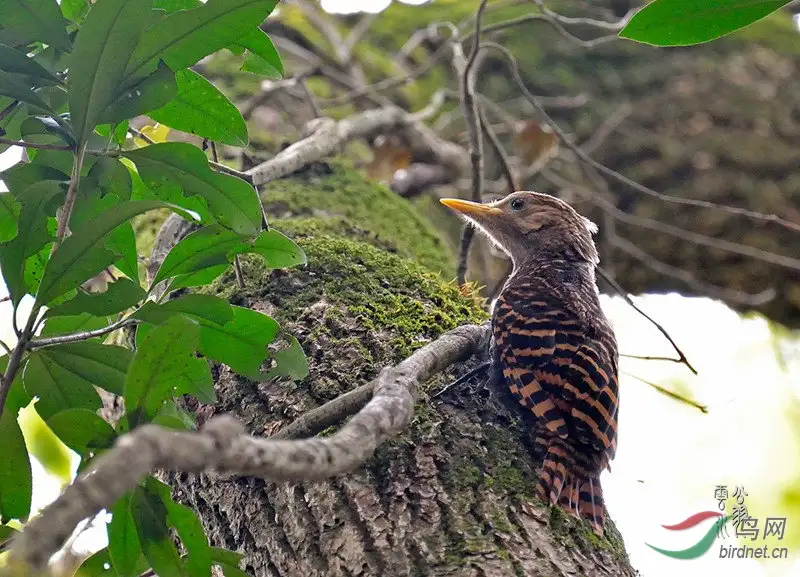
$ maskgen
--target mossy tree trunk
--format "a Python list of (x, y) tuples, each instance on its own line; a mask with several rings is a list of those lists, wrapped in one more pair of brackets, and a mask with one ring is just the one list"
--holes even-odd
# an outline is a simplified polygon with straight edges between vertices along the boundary
[[(432, 398), (443, 385), (478, 361), (471, 359), (424, 386), (409, 431), (382, 446), (360, 471), (326, 482), (275, 485), (255, 479), (221, 479), (214, 476), (179, 475), (169, 479), (178, 498), (198, 511), (213, 543), (243, 552), (247, 571), (255, 576), (534, 575), (633, 575), (620, 536), (610, 521), (604, 539), (597, 539), (583, 523), (544, 506), (533, 497), (541, 456), (534, 455), (530, 424), (511, 400), (499, 391), (487, 398), (458, 393), (442, 398)], [(235, 303), (272, 314), (287, 332), (298, 337), (309, 359), (310, 375), (301, 382), (255, 383), (234, 375), (225, 366), (214, 369), (219, 404), (193, 407), (201, 422), (216, 412), (230, 412), (254, 434), (270, 435), (306, 411), (374, 378), (382, 368), (405, 358), (410, 352), (455, 326), (486, 321), (485, 309), (478, 300), (463, 295), (437, 271), (452, 271), (453, 262), (439, 236), (408, 202), (335, 163), (330, 170), (318, 170), (274, 183), (264, 196), (273, 227), (295, 237), (308, 254), (307, 267), (267, 272), (259, 259), (244, 259), (245, 289), (238, 289), (232, 272), (208, 289)]]

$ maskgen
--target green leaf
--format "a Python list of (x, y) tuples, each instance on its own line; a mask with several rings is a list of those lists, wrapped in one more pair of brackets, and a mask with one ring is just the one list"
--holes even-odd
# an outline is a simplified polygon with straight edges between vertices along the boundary
[[(98, 134), (108, 139), (120, 147), (124, 146), (127, 136), (127, 132), (129, 128), (129, 122), (127, 119), (120, 122), (113, 127), (114, 128), (113, 135), (111, 132), (111, 126), (107, 124), (98, 125), (95, 130)], [(128, 175), (128, 181), (130, 181), (130, 175)]]
[[(153, 286), (163, 280), (175, 276), (212, 270), (208, 275), (202, 277), (200, 281), (212, 280), (225, 270), (219, 265), (225, 265), (235, 254), (254, 253), (263, 256), (270, 268), (281, 268), (306, 263), (306, 257), (302, 249), (287, 237), (274, 230), (263, 231), (255, 240), (249, 241), (236, 234), (217, 225), (212, 225), (193, 232), (172, 248), (165, 258), (154, 279)], [(175, 290), (179, 285), (178, 281), (170, 287)]]
[(210, 577), (212, 561), (211, 550), (203, 527), (196, 513), (191, 509), (172, 500), (170, 487), (151, 477), (146, 480), (146, 490), (152, 495), (157, 495), (166, 509), (167, 513), (166, 521), (168, 526), (176, 530), (187, 552), (185, 568), (192, 577)]
[(150, 26), (142, 36), (141, 40), (127, 66), (126, 77), (139, 78), (154, 70), (159, 57), (173, 70), (179, 70), (190, 67), (206, 56), (238, 41), (242, 37), (243, 31), (259, 26), (277, 4), (277, 0), (209, 0), (204, 4), (194, 9), (176, 12)]
[(26, 259), (40, 251), (52, 240), (48, 228), (48, 215), (54, 211), (54, 200), (65, 191), (56, 181), (43, 181), (28, 187), (18, 198), (22, 205), (18, 222), (18, 235), (10, 241), (0, 244), (0, 267), (13, 302), (15, 306), (28, 291), (24, 275)]
[(133, 354), (129, 349), (114, 345), (105, 345), (96, 342), (84, 341), (59, 345), (39, 350), (73, 375), (82, 379), (105, 390), (119, 395), (123, 393), (126, 374), (131, 362)]
[[(123, 577), (113, 565), (108, 548), (105, 548), (88, 558), (79, 568), (74, 577)], [(138, 563), (133, 571), (133, 575), (140, 575), (148, 569), (147, 563), (143, 556), (139, 553)], [(137, 538), (137, 547), (138, 545), (138, 536)]]
[(60, 84), (61, 82), (51, 73), (35, 60), (27, 56), (25, 53), (0, 43), (0, 70), (9, 73), (22, 74), (38, 81), (39, 84)]
[(288, 377), (295, 381), (304, 379), (308, 374), (308, 368), (307, 359), (297, 339), (293, 336), (287, 336), (290, 343), (289, 348), (279, 350), (273, 353), (273, 359), (276, 365), (270, 370), (261, 376), (261, 380), (269, 380), (278, 377)]
[(125, 278), (121, 278), (115, 282), (109, 284), (106, 291), (101, 293), (89, 293), (79, 292), (75, 298), (48, 310), (45, 317), (71, 315), (78, 315), (85, 312), (97, 316), (106, 316), (126, 310), (145, 298), (147, 293), (137, 284)]
[(149, 18), (152, 4), (152, 0), (102, 0), (93, 5), (80, 28), (75, 40), (75, 47), (71, 56), (69, 72), (69, 107), (76, 140), (82, 144), (86, 141), (103, 113), (114, 100), (123, 82), (125, 69), (138, 42), (144, 27)]
[[(198, 350), (205, 356), (228, 365), (236, 372), (246, 375), (257, 375), (260, 367), (268, 355), (266, 346), (273, 341), (279, 329), (277, 322), (269, 316), (243, 307), (233, 306), (221, 299), (207, 295), (190, 294), (163, 304), (148, 303), (132, 316), (151, 323), (162, 324), (177, 314), (185, 315), (199, 323), (199, 335)], [(212, 386), (208, 396), (214, 395)], [(204, 403), (214, 401), (199, 399)]]
[(284, 69), (280, 56), (272, 42), (264, 31), (259, 28), (256, 28), (241, 39), (237, 44), (247, 49), (244, 61), (241, 68), (244, 71), (266, 76), (272, 79), (279, 79), (283, 77)]
[(111, 448), (116, 438), (116, 433), (110, 425), (93, 411), (85, 409), (68, 409), (57, 413), (47, 419), (46, 424), (58, 437), (61, 441), (77, 453), (82, 455), (94, 450)]
[(260, 367), (269, 354), (266, 346), (273, 341), (279, 329), (278, 322), (266, 315), (243, 307), (233, 306), (234, 319), (222, 326), (197, 318), (201, 326), (199, 350), (208, 357), (228, 365), (237, 373), (251, 377), (258, 376)]
[(133, 515), (132, 496), (129, 492), (115, 504), (112, 510), (112, 519), (107, 527), (109, 556), (117, 577), (133, 577), (139, 574), (138, 568), (141, 552), (140, 539), (138, 535), (138, 528)]
[[(0, 120), (0, 131), (3, 131), (3, 137), (12, 140), (17, 140), (21, 139), (20, 125), (28, 116), (27, 107), (22, 104), (17, 104), (6, 117)], [(3, 109), (16, 100), (0, 95), (0, 109)], [(12, 145), (4, 143), (0, 143), (0, 153), (6, 150)], [(3, 177), (5, 180), (5, 172)]]
[(273, 269), (290, 267), (307, 263), (307, 259), (305, 254), (301, 248), (289, 238), (274, 229), (270, 229), (262, 232), (259, 236), (253, 243), (251, 248), (246, 251), (258, 254), (262, 256), (266, 259), (268, 267)]
[(200, 229), (190, 234), (173, 247), (164, 259), (153, 281), (152, 286), (156, 285), (163, 280), (174, 276), (192, 273), (225, 264), (233, 256), (228, 253), (234, 252), (244, 243), (241, 236), (219, 225), (211, 225)]
[(28, 117), (20, 126), (21, 137), (26, 142), (34, 144), (50, 144), (74, 146), (75, 143), (71, 135), (60, 125), (51, 118), (43, 117)]
[(126, 378), (124, 393), (125, 404), (132, 429), (148, 416), (147, 408), (158, 407), (166, 400), (173, 396), (173, 388), (176, 382), (186, 380), (187, 370), (193, 363), (197, 367), (197, 361), (206, 362), (195, 357), (199, 339), (199, 325), (183, 316), (177, 315), (149, 331), (135, 354)]
[(20, 203), (14, 198), (12, 194), (6, 192), (0, 194), (0, 243), (5, 243), (15, 238), (18, 232), (17, 220), (21, 209)]
[(136, 150), (123, 152), (124, 156), (135, 163), (141, 177), (149, 186), (154, 188), (178, 184), (186, 196), (200, 195), (206, 202), (211, 212), (220, 224), (240, 234), (254, 236), (261, 227), (261, 204), (255, 189), (248, 183), (234, 176), (213, 172), (204, 153), (199, 148), (187, 143), (169, 142), (147, 146)]
[(71, 47), (65, 28), (65, 23), (60, 12), (58, 4), (55, 0), (0, 0), (0, 14), (2, 14), (2, 26), (18, 33), (28, 41), (39, 41), (53, 46), (61, 50), (69, 51)]
[(162, 107), (149, 113), (150, 118), (169, 127), (220, 143), (243, 147), (247, 146), (249, 141), (246, 124), (241, 114), (234, 104), (206, 79), (189, 69), (178, 72), (176, 76), (177, 86), (177, 96)]
[(43, 419), (47, 420), (55, 414), (63, 410), (71, 408), (80, 408), (94, 410), (99, 409), (102, 405), (100, 398), (90, 383), (80, 376), (74, 375), (47, 354), (47, 349), (41, 349), (31, 353), (23, 374), (23, 381), (26, 391), (29, 395), (38, 397), (37, 410)]
[(228, 550), (215, 547), (211, 547), (211, 553), (213, 562), (221, 568), (225, 577), (251, 577), (239, 568), (239, 563), (243, 557), (241, 554)]
[(76, 23), (81, 23), (89, 9), (89, 3), (85, 0), (61, 0), (60, 5), (61, 10), (64, 17), (69, 20)]
[(56, 114), (52, 109), (41, 97), (28, 86), (10, 74), (0, 71), (0, 94), (10, 97), (23, 103), (27, 104), (31, 112), (38, 113), (50, 116), (56, 116)]
[(153, 569), (161, 577), (191, 577), (183, 566), (177, 551), (171, 539), (167, 526), (167, 510), (158, 495), (138, 486), (134, 491), (131, 503), (131, 511), (143, 553)]
[(194, 273), (183, 274), (175, 277), (168, 287), (170, 291), (176, 290), (180, 288), (185, 288), (199, 286), (205, 286), (210, 284), (218, 277), (227, 271), (229, 267), (228, 263), (203, 269)]
[(50, 180), (62, 184), (64, 192), (69, 181), (69, 176), (56, 168), (44, 165), (38, 162), (41, 158), (41, 154), (37, 156), (36, 162), (30, 163), (20, 163), (10, 168), (2, 173), (2, 178), (13, 195), (18, 198), (31, 186), (42, 181)]
[(789, 0), (707, 0), (700, 2), (693, 0), (656, 0), (635, 14), (619, 34), (620, 37), (658, 46), (684, 46), (702, 43), (721, 37), (761, 19), (789, 3)]
[(36, 298), (38, 304), (46, 304), (79, 285), (111, 264), (120, 256), (117, 252), (110, 250), (103, 241), (114, 229), (137, 215), (153, 209), (170, 206), (164, 202), (149, 200), (140, 200), (121, 203), (112, 207), (84, 226), (66, 239), (54, 252), (45, 270)]
[[(117, 123), (159, 109), (179, 95), (180, 80), (176, 85), (176, 74), (162, 62), (155, 72), (145, 78), (140, 82), (127, 89), (114, 100), (100, 117), (100, 122)], [(152, 114), (148, 116), (158, 121)]]
[(72, 479), (72, 461), (69, 449), (54, 433), (40, 416), (36, 408), (36, 403), (32, 402), (19, 411), (18, 422), (30, 455), (39, 463), (47, 474), (58, 480), (62, 487), (67, 485)]
[(161, 408), (152, 420), (152, 423), (176, 430), (187, 430), (192, 431), (197, 430), (197, 426), (193, 414), (177, 407), (176, 402), (167, 402)]
[(150, 301), (146, 303), (131, 316), (133, 318), (154, 324), (162, 324), (177, 314), (184, 314), (198, 320), (203, 320), (216, 324), (223, 325), (234, 319), (233, 309), (227, 301), (210, 295), (198, 294), (188, 294), (161, 304)]
[(30, 512), (32, 492), (32, 478), (31, 467), (28, 452), (22, 432), (17, 421), (16, 411), (5, 409), (0, 416), (0, 439), (2, 439), (2, 459), (0, 459), (0, 523), (10, 519), (25, 520)]
[[(109, 324), (109, 320), (105, 317), (94, 316), (87, 313), (73, 316), (63, 316), (47, 318), (40, 334), (41, 337), (48, 337), (79, 332), (89, 331), (102, 328)], [(96, 337), (90, 340), (96, 341), (105, 337)]]

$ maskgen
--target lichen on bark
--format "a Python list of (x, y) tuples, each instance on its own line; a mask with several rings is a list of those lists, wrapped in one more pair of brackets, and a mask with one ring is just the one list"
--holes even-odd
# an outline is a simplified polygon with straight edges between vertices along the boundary
[[(402, 575), (632, 575), (619, 534), (609, 522), (606, 537), (597, 540), (584, 523), (552, 511), (533, 497), (540, 457), (533, 454), (530, 422), (500, 390), (489, 398), (461, 393), (434, 399), (433, 394), (476, 361), (470, 361), (424, 385), (409, 430), (384, 444), (362, 469), (327, 482), (276, 485), (256, 479), (221, 479), (209, 476), (176, 475), (169, 479), (178, 499), (197, 509), (213, 543), (244, 552), (246, 569), (255, 577), (275, 576)], [(224, 367), (214, 368), (218, 405), (194, 407), (201, 422), (215, 412), (228, 412), (244, 423), (251, 433), (269, 435), (308, 410), (373, 379), (383, 367), (392, 365), (451, 327), (487, 320), (484, 302), (467, 295), (436, 271), (442, 269), (442, 245), (410, 204), (335, 162), (272, 184), (264, 194), (272, 226), (294, 237), (308, 255), (307, 267), (268, 271), (259, 257), (242, 259), (246, 286), (239, 290), (231, 271), (205, 290), (274, 316), (286, 331), (299, 339), (309, 360), (310, 376), (299, 382), (256, 383), (237, 376)]]

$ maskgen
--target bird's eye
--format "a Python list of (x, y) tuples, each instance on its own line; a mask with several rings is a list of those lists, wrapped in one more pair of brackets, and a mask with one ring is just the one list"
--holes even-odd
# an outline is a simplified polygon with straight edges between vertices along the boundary
[(515, 198), (517, 199), (512, 200), (509, 205), (512, 210), (517, 211), (521, 210), (524, 206), (525, 205), (525, 201), (524, 200), (520, 198)]

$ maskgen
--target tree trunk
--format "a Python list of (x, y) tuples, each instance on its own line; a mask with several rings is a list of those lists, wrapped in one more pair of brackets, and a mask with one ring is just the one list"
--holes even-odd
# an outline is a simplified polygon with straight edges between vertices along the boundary
[[(545, 506), (533, 497), (541, 455), (534, 455), (530, 423), (510, 397), (499, 391), (488, 397), (467, 394), (467, 388), (433, 399), (436, 390), (477, 362), (472, 359), (424, 386), (408, 432), (382, 445), (361, 470), (327, 482), (276, 485), (255, 479), (222, 479), (207, 475), (176, 475), (169, 479), (177, 498), (198, 511), (213, 544), (244, 552), (246, 570), (256, 577), (383, 575), (553, 575), (633, 575), (620, 535), (609, 520), (603, 540), (595, 537), (584, 523)], [(310, 375), (302, 382), (255, 383), (235, 375), (225, 367), (215, 368), (217, 406), (193, 406), (201, 423), (215, 412), (230, 412), (254, 434), (270, 435), (308, 410), (362, 384), (443, 332), (462, 324), (486, 321), (486, 312), (477, 297), (461, 295), (456, 287), (422, 264), (441, 267), (449, 248), (408, 202), (335, 163), (272, 184), (265, 197), (272, 226), (295, 237), (309, 256), (307, 267), (267, 272), (259, 259), (243, 259), (246, 287), (238, 290), (232, 272), (208, 290), (239, 304), (273, 315), (287, 332), (299, 339), (310, 362)]]

